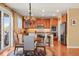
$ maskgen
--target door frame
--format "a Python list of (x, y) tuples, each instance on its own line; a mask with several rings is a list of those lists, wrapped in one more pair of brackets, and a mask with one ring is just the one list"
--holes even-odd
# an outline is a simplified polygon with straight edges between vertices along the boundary
[[(67, 22), (63, 22), (65, 23), (61, 23), (61, 25), (64, 24), (65, 26), (65, 38), (64, 36), (65, 44), (63, 45), (67, 46)], [(63, 44), (62, 41), (61, 44)], [(60, 25), (60, 27), (61, 27), (61, 26)], [(61, 40), (61, 39), (60, 38), (60, 40)]]
[[(60, 29), (62, 22), (61, 17), (59, 17), (58, 22), (58, 40), (61, 44), (61, 32), (60, 34), (61, 27)], [(65, 24), (65, 44), (66, 42), (65, 46), (67, 46), (67, 20), (66, 18), (66, 22), (64, 22)], [(65, 17), (67, 18), (67, 16)]]

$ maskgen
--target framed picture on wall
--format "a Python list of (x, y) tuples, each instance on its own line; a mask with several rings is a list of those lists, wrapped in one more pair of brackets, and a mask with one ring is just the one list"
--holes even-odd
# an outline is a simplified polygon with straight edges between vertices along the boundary
[(72, 21), (72, 25), (76, 25), (77, 23), (77, 19), (76, 18), (72, 18), (71, 21)]

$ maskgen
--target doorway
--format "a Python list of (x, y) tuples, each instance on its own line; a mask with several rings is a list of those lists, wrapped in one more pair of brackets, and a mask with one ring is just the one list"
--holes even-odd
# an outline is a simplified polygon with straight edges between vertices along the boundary
[(61, 38), (60, 39), (62, 45), (63, 43), (66, 47), (67, 43), (66, 39), (67, 33), (67, 23), (65, 22), (61, 24), (60, 27), (60, 31), (61, 35), (60, 33)]

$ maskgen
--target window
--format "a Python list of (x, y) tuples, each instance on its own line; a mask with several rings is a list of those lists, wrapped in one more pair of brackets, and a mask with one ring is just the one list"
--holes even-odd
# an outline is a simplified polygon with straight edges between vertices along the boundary
[(20, 16), (17, 17), (18, 19), (17, 23), (18, 21), (18, 28), (19, 30), (22, 29), (22, 17)]
[(12, 12), (11, 12), (8, 10), (2, 7), (0, 7), (0, 51), (2, 51), (11, 46), (13, 46), (13, 21)]
[[(17, 23), (18, 21), (18, 29), (19, 33), (21, 32), (22, 26), (22, 17), (20, 16), (19, 15), (17, 21), (18, 19)], [(22, 43), (22, 34), (19, 34), (18, 33), (19, 42)]]
[(4, 33), (3, 31), (4, 39), (4, 47), (8, 46), (9, 45), (10, 37), (10, 18), (8, 14), (4, 13), (3, 16), (3, 27)]

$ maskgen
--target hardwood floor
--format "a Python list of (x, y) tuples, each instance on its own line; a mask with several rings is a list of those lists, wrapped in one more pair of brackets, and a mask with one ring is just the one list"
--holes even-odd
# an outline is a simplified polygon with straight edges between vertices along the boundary
[(9, 48), (4, 51), (0, 54), (0, 56), (6, 56), (13, 51), (14, 51), (14, 47), (10, 47), (12, 48)]
[(55, 56), (79, 56), (79, 48), (68, 48), (60, 43), (56, 41), (54, 41), (54, 47), (50, 47), (50, 49)]
[[(68, 48), (57, 41), (54, 41), (54, 47), (52, 47), (46, 46), (46, 51), (47, 55), (45, 56), (79, 56), (79, 48)], [(6, 56), (13, 51), (14, 51), (14, 47), (10, 48), (6, 50), (1, 54), (0, 55), (1, 56)]]

